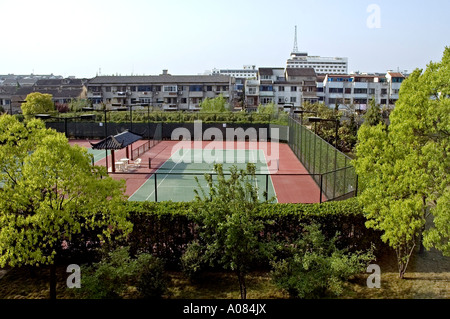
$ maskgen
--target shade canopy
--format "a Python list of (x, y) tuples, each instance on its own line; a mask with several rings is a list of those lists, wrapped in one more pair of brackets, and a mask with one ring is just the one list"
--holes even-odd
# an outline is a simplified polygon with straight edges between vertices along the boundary
[(93, 149), (98, 149), (115, 150), (122, 149), (141, 139), (144, 136), (128, 131), (128, 130), (113, 136), (111, 135), (104, 139), (96, 143), (90, 143)]

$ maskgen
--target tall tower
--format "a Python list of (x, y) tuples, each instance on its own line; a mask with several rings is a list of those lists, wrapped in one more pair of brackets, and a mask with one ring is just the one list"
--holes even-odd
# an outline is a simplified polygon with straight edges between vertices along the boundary
[(295, 26), (294, 44), (293, 51), (291, 53), (291, 57), (295, 57), (306, 56), (308, 55), (307, 52), (300, 52), (298, 48), (297, 37), (297, 26)]
[(297, 35), (297, 26), (295, 26), (295, 32), (294, 41), (294, 45), (292, 53), (298, 53)]

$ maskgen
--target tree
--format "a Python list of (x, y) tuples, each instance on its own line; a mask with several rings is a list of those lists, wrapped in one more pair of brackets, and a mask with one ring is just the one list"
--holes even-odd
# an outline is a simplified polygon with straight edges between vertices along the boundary
[(200, 112), (211, 113), (222, 113), (227, 111), (228, 107), (227, 101), (221, 93), (218, 97), (214, 98), (207, 98), (200, 103), (200, 108), (201, 108)]
[[(268, 254), (268, 247), (260, 241), (258, 235), (264, 228), (264, 222), (256, 217), (256, 212), (260, 204), (258, 197), (258, 189), (253, 182), (255, 175), (255, 165), (248, 163), (246, 170), (238, 170), (235, 165), (230, 168), (230, 178), (226, 178), (221, 164), (216, 164), (214, 169), (217, 174), (217, 179), (215, 183), (212, 175), (208, 174), (205, 177), (208, 183), (209, 190), (208, 195), (202, 187), (200, 192), (196, 191), (199, 208), (198, 216), (201, 227), (200, 236), (203, 247), (203, 253), (195, 255), (201, 255), (202, 261), (212, 265), (216, 263), (235, 272), (239, 282), (241, 299), (246, 299), (247, 292), (246, 277), (253, 263), (263, 256)], [(194, 242), (190, 247), (195, 250), (199, 251), (199, 242)], [(198, 262), (194, 260), (194, 265), (198, 268)], [(190, 248), (188, 254), (192, 252)]]
[(380, 107), (376, 103), (374, 99), (372, 98), (369, 103), (369, 107), (366, 112), (364, 116), (364, 120), (368, 125), (375, 126), (383, 121), (383, 120)]
[(257, 109), (257, 112), (263, 114), (267, 114), (272, 116), (276, 115), (277, 111), (277, 107), (275, 103), (272, 102), (265, 105), (260, 104)]
[(90, 107), (92, 106), (89, 100), (85, 99), (78, 98), (76, 99), (72, 99), (69, 103), (69, 110), (73, 112), (78, 112), (82, 110), (82, 108), (86, 107)]
[(126, 220), (127, 212), (124, 205), (124, 182), (114, 180), (106, 175), (105, 168), (91, 165), (91, 157), (86, 150), (78, 146), (70, 146), (64, 135), (50, 129), (46, 129), (44, 123), (36, 119), (23, 123), (8, 115), (1, 115), (0, 120), (0, 206), (0, 267), (7, 265), (11, 266), (30, 265), (34, 266), (51, 265), (51, 277), (50, 292), (51, 298), (56, 298), (55, 264), (58, 252), (64, 241), (70, 242), (72, 236), (85, 230), (96, 231), (101, 241), (108, 241), (116, 230), (127, 234), (133, 226)]
[[(395, 108), (391, 114), (389, 127), (381, 123), (375, 126), (363, 124), (358, 133), (357, 158), (354, 164), (361, 183), (361, 199), (368, 220), (367, 226), (383, 231), (382, 239), (396, 250), (400, 278), (404, 277), (409, 260), (417, 245), (425, 244), (429, 248), (434, 247), (442, 250), (444, 254), (449, 254), (448, 244), (450, 236), (450, 230), (447, 223), (450, 212), (449, 192), (450, 178), (450, 107), (448, 79), (450, 75), (450, 48), (446, 48), (441, 62), (428, 64), (426, 71), (416, 69), (402, 84)], [(425, 229), (427, 217), (432, 217), (433, 223)]]
[(42, 113), (47, 113), (55, 110), (55, 106), (53, 102), (51, 94), (43, 94), (39, 92), (35, 92), (28, 94), (25, 100), (26, 102), (21, 104), (22, 113), (25, 115), (30, 115)]

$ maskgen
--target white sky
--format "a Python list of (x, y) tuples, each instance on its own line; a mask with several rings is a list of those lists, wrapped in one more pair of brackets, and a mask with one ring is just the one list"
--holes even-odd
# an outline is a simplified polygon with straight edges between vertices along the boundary
[[(163, 69), (168, 69), (170, 74), (197, 74), (213, 68), (240, 68), (244, 65), (255, 65), (259, 67), (284, 67), (293, 47), (294, 25), (298, 27), (298, 44), (300, 51), (305, 51), (312, 55), (349, 57), (349, 71), (374, 72), (383, 72), (389, 69), (412, 70), (417, 67), (423, 68), (431, 61), (439, 61), (446, 45), (450, 47), (450, 1), (446, 0), (378, 0), (320, 0), (316, 1), (290, 0), (269, 1), (265, 0), (166, 0), (162, 1), (128, 0), (0, 0), (0, 74), (54, 74), (66, 76), (94, 77), (101, 68), (101, 74), (160, 74)], [(380, 28), (369, 28), (366, 21), (374, 12), (366, 12), (370, 4), (376, 4), (380, 10)]]

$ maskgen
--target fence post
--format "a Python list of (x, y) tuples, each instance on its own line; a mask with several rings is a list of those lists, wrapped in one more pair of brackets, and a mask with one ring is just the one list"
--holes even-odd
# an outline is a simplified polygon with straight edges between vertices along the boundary
[(323, 174), (320, 174), (320, 203), (322, 203), (322, 196), (323, 190), (322, 192), (323, 187), (322, 189), (323, 183)]
[(159, 201), (157, 199), (157, 173), (154, 173), (154, 178), (155, 176), (154, 180), (155, 196), (155, 202)]
[(268, 200), (268, 179), (269, 175), (267, 173), (266, 175), (266, 191), (265, 198), (267, 202)]

